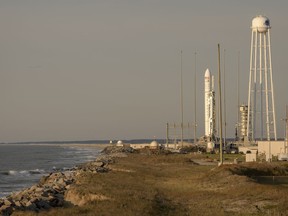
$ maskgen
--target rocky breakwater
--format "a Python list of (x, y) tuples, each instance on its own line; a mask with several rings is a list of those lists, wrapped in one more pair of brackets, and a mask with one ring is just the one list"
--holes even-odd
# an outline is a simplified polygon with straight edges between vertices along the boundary
[(66, 194), (70, 194), (68, 197), (72, 198), (69, 189), (75, 184), (78, 175), (80, 175), (84, 172), (100, 173), (104, 173), (109, 171), (109, 164), (114, 163), (114, 157), (121, 157), (125, 155), (122, 155), (129, 152), (133, 152), (133, 150), (129, 148), (117, 147), (109, 147), (103, 150), (104, 155), (99, 156), (95, 161), (89, 162), (75, 167), (67, 171), (63, 172), (53, 172), (48, 175), (41, 178), (38, 184), (32, 186), (19, 192), (14, 193), (10, 195), (5, 198), (0, 199), (0, 215), (11, 215), (15, 210), (26, 211), (33, 211), (37, 212), (55, 207), (60, 207), (68, 203), (77, 205), (77, 203), (71, 201), (66, 199), (67, 198)]

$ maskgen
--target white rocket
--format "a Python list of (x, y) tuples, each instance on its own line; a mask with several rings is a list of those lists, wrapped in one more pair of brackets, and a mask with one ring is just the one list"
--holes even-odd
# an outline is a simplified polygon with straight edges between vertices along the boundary
[(215, 133), (215, 125), (216, 127), (215, 120), (215, 100), (214, 81), (214, 76), (211, 76), (209, 69), (208, 68), (205, 72), (204, 78), (205, 80), (204, 84), (205, 86), (205, 136), (208, 137), (212, 138)]

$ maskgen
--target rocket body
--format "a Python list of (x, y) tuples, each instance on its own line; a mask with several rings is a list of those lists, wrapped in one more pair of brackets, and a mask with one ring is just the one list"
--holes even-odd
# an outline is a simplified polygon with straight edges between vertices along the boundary
[(205, 94), (205, 99), (204, 97), (205, 103), (205, 135), (206, 137), (209, 136), (210, 132), (209, 115), (210, 111), (209, 108), (210, 100), (211, 84), (211, 75), (209, 70), (208, 68), (205, 72), (204, 79), (204, 84), (205, 90), (204, 88)]
[(215, 120), (215, 99), (214, 82), (214, 78), (211, 74), (208, 68), (205, 72), (204, 79), (205, 79), (204, 83), (205, 87), (205, 94), (204, 98), (205, 102), (205, 135), (206, 137), (210, 137), (212, 140), (213, 135), (215, 135), (215, 125), (216, 127)]

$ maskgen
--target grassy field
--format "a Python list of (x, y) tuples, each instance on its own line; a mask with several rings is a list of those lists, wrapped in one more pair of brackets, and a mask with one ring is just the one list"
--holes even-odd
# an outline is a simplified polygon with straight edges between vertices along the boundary
[[(225, 165), (219, 168), (216, 162), (218, 155), (192, 154), (163, 154), (159, 155), (149, 154), (146, 153), (139, 154), (133, 153), (127, 157), (116, 158), (114, 163), (109, 166), (112, 171), (105, 173), (84, 173), (78, 176), (77, 182), (70, 190), (74, 196), (74, 201), (79, 203), (80, 206), (69, 204), (61, 208), (57, 208), (37, 213), (37, 215), (59, 215), (63, 216), (80, 215), (101, 215), (105, 216), (116, 215), (134, 216), (157, 215), (241, 215), (288, 215), (288, 208), (287, 199), (288, 188), (286, 185), (264, 184), (259, 184), (248, 176), (256, 170), (265, 170), (264, 174), (275, 174), (274, 171), (279, 174), (284, 175), (288, 164), (282, 163), (280, 169), (276, 169), (279, 165), (263, 163), (259, 164), (253, 163), (247, 165), (243, 164), (237, 165)], [(225, 155), (225, 161), (233, 161), (236, 156), (241, 160), (242, 155)], [(35, 213), (27, 212), (17, 212), (12, 215), (36, 215)], [(203, 161), (212, 165), (198, 165), (196, 161)]]

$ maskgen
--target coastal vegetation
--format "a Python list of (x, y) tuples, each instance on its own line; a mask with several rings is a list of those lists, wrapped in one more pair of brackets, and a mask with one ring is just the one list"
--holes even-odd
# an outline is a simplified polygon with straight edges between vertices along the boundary
[[(217, 167), (217, 155), (192, 153), (182, 154), (175, 154), (164, 151), (146, 149), (132, 153), (113, 153), (109, 159), (108, 172), (81, 172), (65, 193), (65, 202), (63, 206), (37, 212), (31, 211), (15, 211), (12, 215), (104, 215), (123, 215), (127, 216), (142, 215), (229, 215), (288, 215), (287, 195), (288, 189), (287, 184), (269, 182), (264, 184), (258, 182), (255, 176), (286, 176), (288, 172), (288, 163), (248, 163), (230, 164)], [(242, 155), (225, 155), (226, 162), (233, 162), (236, 157), (241, 160)]]

